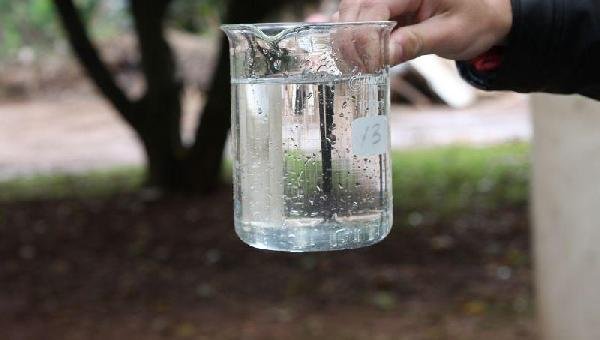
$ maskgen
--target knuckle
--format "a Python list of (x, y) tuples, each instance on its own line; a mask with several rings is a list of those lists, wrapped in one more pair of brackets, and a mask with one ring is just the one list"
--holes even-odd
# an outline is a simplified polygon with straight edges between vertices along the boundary
[(424, 49), (425, 44), (424, 40), (422, 36), (416, 32), (412, 30), (406, 30), (406, 38), (408, 50), (407, 52), (409, 53), (411, 57), (415, 57), (421, 55)]
[(370, 10), (376, 8), (382, 9), (388, 7), (380, 0), (361, 0), (358, 4), (360, 10)]
[(359, 7), (362, 9), (373, 8), (371, 7), (377, 6), (378, 1), (376, 0), (361, 0), (359, 4)]
[(357, 4), (360, 1), (356, 0), (342, 0), (340, 4), (339, 5), (339, 10), (340, 12), (344, 12), (351, 8), (354, 8)]

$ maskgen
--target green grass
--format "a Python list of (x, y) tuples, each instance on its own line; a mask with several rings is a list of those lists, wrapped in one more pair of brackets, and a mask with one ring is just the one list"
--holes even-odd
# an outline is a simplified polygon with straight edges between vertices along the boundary
[(6, 181), (0, 183), (0, 201), (17, 201), (37, 199), (55, 199), (71, 197), (85, 197), (109, 195), (114, 193), (132, 191), (137, 189), (141, 186), (144, 176), (144, 170), (139, 167), (127, 167), (101, 171), (94, 171), (83, 174), (74, 175), (70, 174), (58, 175), (49, 175), (19, 178)]
[(394, 202), (396, 209), (402, 212), (401, 216), (410, 224), (417, 225), (426, 220), (442, 220), (466, 213), (472, 214), (517, 207), (524, 207), (528, 204), (530, 156), (529, 144), (515, 143), (487, 147), (457, 146), (421, 150), (399, 151), (393, 153), (393, 172)]
[[(526, 143), (479, 147), (467, 146), (456, 146), (393, 152), (393, 165), (394, 203), (398, 213), (399, 222), (415, 225), (430, 220), (438, 221), (466, 213), (470, 214), (526, 206), (528, 201), (529, 169), (529, 147)], [(143, 180), (144, 171), (140, 168), (121, 168), (108, 171), (92, 172), (79, 175), (60, 175), (23, 178), (0, 182), (0, 201), (13, 200), (48, 199), (70, 197), (85, 197), (111, 194), (116, 192), (133, 191), (139, 188)], [(231, 178), (231, 164), (224, 166), (223, 178)]]

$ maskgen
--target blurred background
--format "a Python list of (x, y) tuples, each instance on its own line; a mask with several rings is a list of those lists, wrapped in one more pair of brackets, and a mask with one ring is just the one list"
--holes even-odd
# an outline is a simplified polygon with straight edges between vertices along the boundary
[(319, 1), (119, 0), (0, 0), (0, 339), (492, 339), (536, 339), (531, 276), (529, 205), (530, 114), (527, 95), (479, 92), (461, 81), (452, 62), (427, 56), (393, 69), (391, 114), (394, 180), (395, 226), (391, 235), (378, 246), (355, 251), (305, 255), (265, 252), (249, 248), (236, 238), (233, 228), (231, 174), (227, 143), (230, 114), (228, 47), (218, 28), (221, 23), (301, 21), (335, 12), (337, 0)]

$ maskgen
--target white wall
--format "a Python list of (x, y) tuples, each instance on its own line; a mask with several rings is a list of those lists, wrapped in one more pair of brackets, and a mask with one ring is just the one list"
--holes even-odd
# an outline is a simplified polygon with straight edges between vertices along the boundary
[(538, 303), (538, 312), (543, 339), (559, 340), (600, 339), (600, 103), (579, 97), (564, 97), (545, 95), (535, 95), (532, 100), (534, 114), (533, 191), (534, 249)]

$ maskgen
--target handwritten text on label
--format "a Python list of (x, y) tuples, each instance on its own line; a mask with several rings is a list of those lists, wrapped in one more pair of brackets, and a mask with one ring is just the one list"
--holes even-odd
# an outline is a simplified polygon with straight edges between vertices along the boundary
[(389, 148), (388, 130), (389, 131), (387, 116), (375, 116), (373, 117), (365, 117), (354, 120), (352, 124), (352, 150), (355, 155), (366, 156), (379, 155), (387, 152)]

